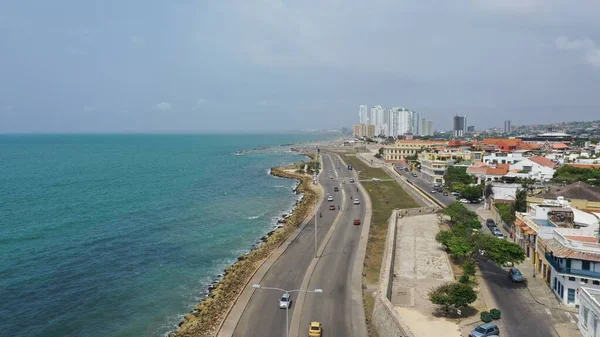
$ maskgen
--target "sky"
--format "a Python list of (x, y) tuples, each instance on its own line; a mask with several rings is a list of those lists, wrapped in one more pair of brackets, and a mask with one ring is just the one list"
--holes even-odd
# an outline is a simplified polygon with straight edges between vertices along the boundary
[(0, 133), (105, 132), (185, 132), (274, 131), (313, 128), (337, 128), (357, 123), (359, 104), (410, 108), (433, 120), (435, 129), (450, 128), (453, 114), (468, 115), (469, 124), (478, 128), (502, 126), (505, 119), (517, 125), (600, 119), (600, 1), (594, 0), (414, 0), (372, 0), (368, 1), (320, 0), (285, 1), (277, 0), (127, 0), (50, 0), (0, 1)]

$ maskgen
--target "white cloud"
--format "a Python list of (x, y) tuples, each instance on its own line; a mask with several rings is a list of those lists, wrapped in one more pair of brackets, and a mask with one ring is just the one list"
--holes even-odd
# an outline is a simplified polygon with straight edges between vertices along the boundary
[(142, 36), (134, 35), (132, 36), (131, 37), (131, 43), (132, 47), (136, 48), (140, 48), (144, 46), (145, 46), (146, 42), (144, 38)]
[(171, 103), (166, 101), (165, 101), (158, 103), (153, 106), (153, 109), (161, 111), (168, 111), (172, 109), (173, 107)]
[(587, 37), (578, 39), (570, 39), (565, 36), (560, 36), (555, 41), (555, 45), (557, 49), (565, 51), (571, 51), (580, 53), (583, 61), (584, 62), (594, 67), (600, 68), (600, 47), (591, 39)]
[(206, 99), (199, 99), (198, 101), (197, 99), (197, 104), (200, 105), (201, 105), (205, 103), (209, 101)]

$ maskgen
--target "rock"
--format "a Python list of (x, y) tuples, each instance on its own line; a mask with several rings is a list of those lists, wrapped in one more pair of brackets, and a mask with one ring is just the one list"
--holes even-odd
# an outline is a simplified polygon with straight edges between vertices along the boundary
[(237, 259), (238, 261), (242, 261), (246, 259), (246, 256), (242, 255), (241, 257), (240, 255)]

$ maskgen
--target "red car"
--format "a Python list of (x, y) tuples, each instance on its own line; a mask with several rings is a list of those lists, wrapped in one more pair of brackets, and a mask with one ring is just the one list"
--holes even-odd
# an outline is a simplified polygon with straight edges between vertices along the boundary
[(329, 208), (329, 210), (335, 210), (335, 205), (330, 205)]
[(360, 225), (361, 223), (360, 219), (355, 219), (354, 221), (354, 225)]

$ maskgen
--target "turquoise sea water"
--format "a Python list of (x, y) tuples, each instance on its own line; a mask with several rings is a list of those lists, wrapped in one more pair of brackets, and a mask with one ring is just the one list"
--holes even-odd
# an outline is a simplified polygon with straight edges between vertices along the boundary
[[(292, 193), (293, 181), (280, 179), (267, 175), (270, 167), (303, 159), (285, 147), (275, 145), (312, 140), (317, 134), (285, 135), (0, 135), (0, 336), (161, 336), (173, 329), (181, 319), (200, 299), (207, 284), (239, 255), (247, 251), (257, 239), (272, 228), (273, 219), (291, 208), (296, 198)], [(238, 156), (230, 153), (265, 146), (275, 146)]]

